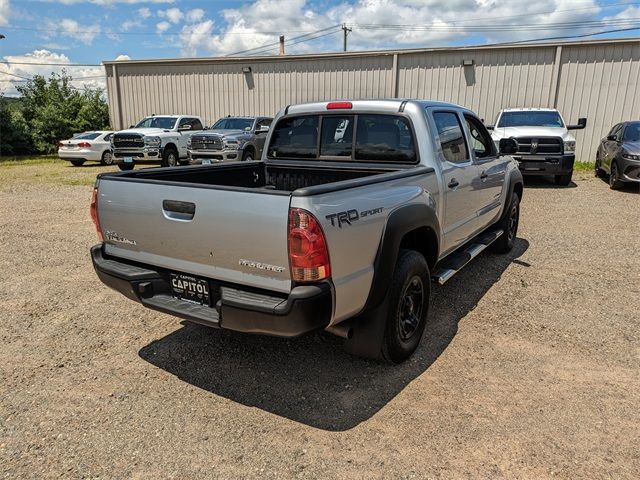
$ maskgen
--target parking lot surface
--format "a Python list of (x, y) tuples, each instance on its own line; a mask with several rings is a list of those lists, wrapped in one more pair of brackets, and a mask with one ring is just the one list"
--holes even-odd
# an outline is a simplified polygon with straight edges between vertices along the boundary
[(89, 216), (90, 180), (101, 168), (45, 164), (0, 168), (0, 476), (7, 479), (44, 477), (95, 478), (372, 478), (502, 477), (535, 478), (636, 478), (640, 468), (640, 209), (640, 196), (632, 190), (610, 191), (604, 182), (583, 174), (570, 188), (557, 188), (548, 181), (526, 181), (518, 242), (510, 256), (483, 254), (444, 287), (435, 287), (430, 323), (418, 352), (408, 363), (393, 367), (351, 357), (340, 349), (340, 339), (322, 333), (291, 340), (244, 335), (181, 323), (178, 319), (148, 310), (101, 285), (94, 273), (87, 250), (97, 241)]

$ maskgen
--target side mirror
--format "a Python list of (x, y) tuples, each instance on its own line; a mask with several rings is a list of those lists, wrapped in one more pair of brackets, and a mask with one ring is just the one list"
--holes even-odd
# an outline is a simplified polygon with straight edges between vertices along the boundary
[(263, 125), (261, 126), (255, 130), (255, 132), (256, 134), (265, 133), (269, 131), (269, 126), (265, 125)]
[(191, 130), (191, 125), (186, 124), (188, 125), (183, 125), (178, 127), (179, 132), (180, 131), (184, 131)]
[(617, 137), (614, 135), (608, 135), (607, 138), (607, 140), (612, 141), (617, 141)]
[(133, 125), (131, 125), (127, 128), (130, 128), (131, 129), (136, 127)]
[(568, 125), (567, 128), (569, 130), (580, 130), (585, 128), (587, 124), (587, 118), (582, 117), (578, 119), (578, 124), (576, 125)]
[(513, 154), (517, 152), (519, 147), (518, 142), (513, 138), (502, 138), (499, 142), (499, 153), (505, 155), (509, 155)]

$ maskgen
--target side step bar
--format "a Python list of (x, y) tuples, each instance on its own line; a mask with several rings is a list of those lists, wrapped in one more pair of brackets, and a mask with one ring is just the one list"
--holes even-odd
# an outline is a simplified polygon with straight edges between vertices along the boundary
[(438, 265), (432, 276), (432, 281), (439, 283), (438, 284), (443, 285), (466, 265), (499, 238), (505, 232), (502, 230), (493, 230), (482, 233), (471, 242), (461, 249), (453, 252), (442, 260)]

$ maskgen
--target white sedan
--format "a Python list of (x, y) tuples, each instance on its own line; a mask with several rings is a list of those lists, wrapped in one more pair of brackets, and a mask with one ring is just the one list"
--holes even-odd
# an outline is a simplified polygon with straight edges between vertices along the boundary
[(58, 155), (61, 159), (69, 161), (75, 166), (81, 166), (87, 161), (92, 161), (99, 162), (103, 165), (112, 165), (113, 159), (110, 141), (114, 131), (89, 131), (76, 135), (68, 140), (59, 141)]

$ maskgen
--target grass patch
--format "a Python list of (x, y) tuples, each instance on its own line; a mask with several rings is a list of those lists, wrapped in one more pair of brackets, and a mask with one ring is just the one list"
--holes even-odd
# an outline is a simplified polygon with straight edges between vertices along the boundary
[(61, 161), (57, 156), (53, 155), (43, 155), (39, 156), (20, 156), (0, 157), (0, 167), (10, 166), (31, 165), (43, 164), (52, 163), (56, 163)]
[(593, 162), (577, 161), (574, 164), (574, 171), (581, 172), (592, 172), (594, 169), (595, 164)]
[(52, 185), (89, 187), (94, 184), (97, 174), (110, 171), (118, 171), (116, 166), (105, 167), (95, 163), (88, 163), (80, 167), (73, 166), (70, 162), (61, 160), (55, 156), (7, 157), (0, 162), (0, 187), (9, 189), (25, 185)]

